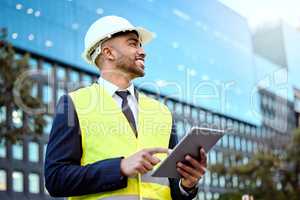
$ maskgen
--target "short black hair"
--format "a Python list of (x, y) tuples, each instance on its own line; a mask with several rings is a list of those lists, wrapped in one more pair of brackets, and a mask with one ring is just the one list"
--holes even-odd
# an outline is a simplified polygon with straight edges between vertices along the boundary
[(133, 33), (137, 35), (138, 38), (139, 36), (139, 35), (137, 31), (135, 30), (129, 30), (127, 31), (123, 31), (112, 34), (111, 38), (112, 37), (116, 37), (125, 35), (129, 33)]

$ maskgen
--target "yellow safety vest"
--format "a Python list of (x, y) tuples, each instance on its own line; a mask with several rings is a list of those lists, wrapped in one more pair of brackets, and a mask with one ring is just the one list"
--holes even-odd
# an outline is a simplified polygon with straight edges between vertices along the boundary
[[(138, 137), (136, 137), (121, 109), (103, 87), (95, 83), (88, 87), (80, 89), (69, 94), (72, 99), (74, 105), (78, 116), (81, 131), (82, 145), (82, 153), (81, 164), (82, 166), (106, 159), (125, 156), (125, 158), (144, 148), (163, 147), (168, 148), (172, 122), (171, 114), (167, 107), (159, 102), (140, 93), (138, 97)], [(128, 179), (128, 184), (126, 188), (120, 189), (113, 191), (99, 193), (75, 197), (70, 197), (71, 200), (96, 200), (100, 199), (107, 200), (113, 200), (156, 199), (167, 200), (171, 199), (171, 195), (168, 178), (158, 178), (152, 177), (148, 174), (136, 176)], [(165, 158), (166, 154), (156, 154), (161, 160)]]

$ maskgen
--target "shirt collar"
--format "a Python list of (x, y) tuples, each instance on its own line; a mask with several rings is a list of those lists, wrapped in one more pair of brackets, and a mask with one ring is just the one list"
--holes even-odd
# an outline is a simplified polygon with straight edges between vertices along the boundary
[(112, 96), (114, 95), (116, 91), (128, 90), (131, 95), (136, 98), (135, 93), (134, 85), (131, 82), (128, 88), (124, 89), (120, 89), (114, 84), (106, 80), (101, 77), (99, 77), (98, 81), (98, 85), (99, 84), (105, 88), (108, 93), (109, 93), (111, 97)]

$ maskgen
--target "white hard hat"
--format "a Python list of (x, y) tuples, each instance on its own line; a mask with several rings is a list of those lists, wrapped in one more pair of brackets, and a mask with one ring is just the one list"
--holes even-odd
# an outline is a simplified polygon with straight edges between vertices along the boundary
[(86, 33), (84, 41), (85, 45), (85, 49), (83, 53), (82, 52), (82, 57), (90, 64), (95, 64), (95, 60), (101, 52), (101, 41), (111, 37), (115, 33), (135, 30), (138, 34), (142, 44), (144, 45), (149, 42), (153, 39), (153, 33), (141, 27), (136, 27), (132, 25), (129, 21), (121, 17), (115, 16), (106, 16), (99, 19), (92, 24)]

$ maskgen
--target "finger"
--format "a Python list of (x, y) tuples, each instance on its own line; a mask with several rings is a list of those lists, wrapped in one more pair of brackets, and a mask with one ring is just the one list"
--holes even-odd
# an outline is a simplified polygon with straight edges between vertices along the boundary
[(151, 154), (146, 151), (142, 156), (142, 157), (153, 165), (155, 165), (159, 163), (160, 161), (160, 159), (156, 157), (151, 155)]
[(144, 149), (147, 151), (151, 154), (162, 153), (166, 153), (167, 154), (168, 153), (168, 149), (167, 148), (155, 147), (156, 148), (152, 148)]
[(137, 170), (139, 173), (144, 174), (148, 172), (148, 170), (142, 165), (138, 167)]
[(192, 176), (184, 170), (185, 169), (179, 168), (177, 166), (177, 170), (179, 173), (183, 178), (188, 180), (194, 183), (198, 181), (198, 179)]
[(203, 163), (206, 167), (207, 160), (207, 156), (205, 151), (204, 148), (201, 148), (200, 151), (200, 161), (202, 165)]
[(147, 160), (143, 160), (142, 163), (143, 167), (147, 170), (147, 172), (153, 169), (153, 165), (149, 162)]
[(185, 158), (192, 166), (194, 168), (197, 170), (200, 170), (202, 166), (201, 167), (201, 163), (197, 160), (193, 158), (189, 155), (188, 154)]
[(204, 176), (206, 172), (206, 167), (201, 167), (201, 175)]
[(192, 168), (187, 165), (184, 164), (180, 162), (176, 165), (180, 168), (181, 168), (192, 176), (198, 178), (200, 178), (202, 175), (202, 170), (197, 170)]

